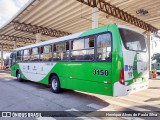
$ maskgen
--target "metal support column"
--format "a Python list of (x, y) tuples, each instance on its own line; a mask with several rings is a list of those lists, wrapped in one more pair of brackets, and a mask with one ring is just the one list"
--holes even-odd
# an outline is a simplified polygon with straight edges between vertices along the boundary
[(92, 9), (92, 29), (99, 27), (98, 26), (98, 9), (99, 8), (95, 7), (93, 8)]
[(1, 46), (1, 67), (0, 65), (1, 69), (3, 69), (4, 64), (3, 53), (3, 46)]
[(148, 62), (149, 66), (148, 64), (149, 70), (149, 78), (151, 78), (151, 58), (152, 52), (151, 45), (152, 47), (151, 42), (151, 32), (147, 32), (147, 39), (148, 53), (149, 61)]
[(14, 41), (14, 48), (12, 49), (16, 49), (17, 45), (16, 47), (16, 41)]

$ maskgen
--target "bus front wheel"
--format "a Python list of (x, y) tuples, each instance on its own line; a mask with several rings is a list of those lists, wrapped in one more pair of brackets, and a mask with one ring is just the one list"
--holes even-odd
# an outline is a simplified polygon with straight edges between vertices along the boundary
[(59, 78), (55, 75), (54, 74), (51, 78), (50, 85), (52, 92), (57, 93), (59, 93), (61, 91)]
[(23, 79), (21, 77), (20, 71), (17, 71), (17, 75), (15, 76), (17, 76), (17, 80), (20, 82), (23, 82)]

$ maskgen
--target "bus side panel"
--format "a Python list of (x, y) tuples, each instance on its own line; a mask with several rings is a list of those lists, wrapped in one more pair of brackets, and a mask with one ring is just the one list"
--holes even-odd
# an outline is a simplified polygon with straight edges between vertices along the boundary
[[(29, 80), (37, 82), (44, 84), (48, 84), (49, 82), (49, 78), (50, 74), (55, 73), (57, 74), (60, 80), (61, 87), (63, 88), (75, 90), (79, 90), (81, 91), (94, 93), (112, 96), (112, 84), (106, 84), (102, 81), (106, 81), (107, 80), (111, 82), (111, 62), (107, 63), (103, 62), (97, 63), (87, 62), (58, 62), (60, 63), (56, 63), (56, 64), (44, 78), (39, 81), (36, 80), (40, 79), (37, 77), (37, 79), (31, 79), (28, 77), (39, 76), (39, 74), (32, 73), (31, 69), (33, 70), (35, 65), (36, 67), (37, 65), (36, 64), (28, 66), (29, 63), (24, 63), (16, 64), (11, 67), (11, 72), (12, 76), (16, 76), (16, 70), (19, 70), (21, 74), (21, 77), (26, 80)], [(94, 75), (94, 69), (104, 69), (105, 67), (107, 71), (108, 69), (107, 76), (101, 75)], [(41, 65), (38, 65), (41, 66), (42, 66), (43, 62)], [(75, 66), (79, 66), (80, 67), (75, 67)], [(73, 76), (74, 74), (74, 78)]]
[(38, 62), (36, 63), (32, 62), (34, 63), (29, 63), (29, 62), (27, 63), (19, 63), (20, 68), (21, 72), (23, 75), (24, 76), (20, 76), (23, 78), (24, 77), (29, 80), (36, 82), (38, 82), (44, 84), (48, 84), (49, 82), (49, 76), (56, 63), (57, 62), (46, 62), (38, 63)]
[(104, 83), (105, 82), (110, 82), (111, 84), (111, 75), (112, 77), (111, 68), (111, 62), (59, 62), (55, 63), (19, 63), (19, 66), (17, 63), (17, 67), (13, 68), (20, 70), (22, 79), (25, 79), (37, 82), (44, 84), (48, 84), (49, 82), (49, 78), (52, 73), (56, 73), (60, 80), (61, 87), (64, 88), (75, 90), (79, 90), (82, 91), (95, 93), (100, 94), (108, 95), (112, 96), (112, 86), (113, 85)]
[(64, 81), (63, 83), (64, 78), (61, 78), (61, 81), (63, 88), (74, 90), (78, 90), (81, 91), (93, 93), (105, 95), (112, 96), (112, 86), (111, 84), (107, 84), (95, 82), (81, 80), (75, 79), (74, 80), (66, 79), (67, 81), (67, 88), (64, 83)]
[(111, 75), (112, 77), (111, 68), (111, 62), (65, 62), (60, 62), (56, 64), (52, 71), (52, 72), (57, 73), (60, 79), (62, 89), (63, 88), (65, 88), (74, 90), (78, 90), (95, 93), (108, 95), (112, 95), (112, 85), (106, 82), (111, 83)]
[(18, 64), (17, 63), (11, 66), (11, 76), (17, 77), (16, 76), (16, 71), (20, 69)]
[(16, 73), (18, 69), (19, 70), (21, 75), (21, 78), (25, 80), (27, 80), (27, 79), (23, 74), (20, 68), (18, 63), (17, 63), (11, 66), (11, 76), (12, 76), (16, 77)]
[(18, 69), (19, 70), (21, 75), (21, 78), (25, 80), (27, 80), (27, 79), (24, 74), (21, 68), (20, 69), (20, 65), (17, 63), (11, 66), (11, 76), (12, 76), (16, 77), (16, 73)]

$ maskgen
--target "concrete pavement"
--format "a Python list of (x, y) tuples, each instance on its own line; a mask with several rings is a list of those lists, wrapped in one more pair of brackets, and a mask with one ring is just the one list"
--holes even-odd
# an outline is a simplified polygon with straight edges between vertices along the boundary
[[(127, 96), (121, 97), (111, 97), (107, 96), (88, 93), (76, 91), (72, 91), (68, 90), (63, 92), (60, 94), (55, 94), (51, 92), (49, 87), (47, 86), (28, 81), (24, 82), (19, 82), (13, 77), (12, 77), (7, 73), (0, 73), (0, 111), (75, 111), (79, 112), (86, 111), (160, 111), (160, 81), (159, 79), (155, 80), (150, 80), (150, 88)], [(90, 118), (90, 117), (83, 118), (77, 117), (72, 118), (68, 117), (64, 118), (58, 117), (53, 117), (49, 118), (30, 118), (28, 119), (39, 120), (58, 120), (69, 119), (67, 120), (76, 119), (105, 119), (109, 120), (112, 119), (113, 120), (118, 118), (108, 117), (98, 117), (100, 118), (94, 117)], [(135, 117), (120, 117), (117, 119), (135, 119)], [(154, 118), (145, 117), (137, 117), (140, 119), (146, 119), (150, 120)], [(29, 118), (13, 118), (23, 120)], [(154, 117), (155, 120), (160, 118)]]

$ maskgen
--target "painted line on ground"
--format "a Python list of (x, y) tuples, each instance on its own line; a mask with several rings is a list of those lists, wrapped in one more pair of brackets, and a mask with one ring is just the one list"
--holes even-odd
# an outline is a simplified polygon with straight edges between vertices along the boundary
[(136, 111), (152, 111), (150, 110), (138, 107), (133, 106), (128, 104), (123, 104), (125, 103), (118, 102), (111, 100), (108, 99), (106, 100), (105, 101), (110, 103), (116, 105), (130, 109)]
[(94, 109), (99, 109), (104, 108), (104, 106), (96, 105), (98, 104), (90, 103), (92, 104), (89, 104), (86, 106)]
[[(153, 97), (155, 98), (144, 98), (139, 96), (133, 95), (131, 95), (127, 97), (130, 97), (128, 98), (132, 97), (132, 98), (137, 100), (140, 101), (148, 101), (149, 105), (150, 103), (154, 105), (160, 104), (160, 100), (159, 99), (160, 97), (155, 97), (157, 98)], [(153, 100), (152, 102), (152, 99), (156, 99), (158, 100)], [(150, 100), (150, 101), (149, 102), (149, 100)]]
[[(149, 93), (148, 91), (146, 95), (146, 90), (144, 93), (142, 92), (137, 93), (137, 95), (143, 95), (141, 96), (152, 98), (150, 97), (155, 97), (155, 93)], [(158, 93), (157, 95), (159, 98), (160, 96), (158, 96)]]
[(9, 73), (0, 73), (0, 75), (7, 75)]
[(11, 79), (5, 79), (3, 80), (8, 81), (13, 80)]
[[(74, 108), (70, 108), (72, 109), (64, 110), (66, 111), (75, 116), (75, 117), (81, 115), (86, 113), (81, 112), (78, 110)], [(95, 117), (88, 117), (86, 114), (86, 117), (78, 117), (74, 119), (88, 120), (101, 120)], [(71, 111), (78, 111), (75, 113), (69, 111)]]
[(135, 98), (123, 97), (122, 97), (119, 99), (125, 100), (132, 101), (130, 102), (135, 102), (141, 104), (150, 106), (158, 108), (160, 108), (160, 105), (155, 104), (157, 103), (151, 102), (146, 102), (140, 101)]
[[(131, 94), (130, 96), (129, 94), (129, 98), (131, 95), (131, 97), (136, 98), (139, 100), (148, 100), (148, 98), (135, 95), (136, 94)], [(120, 96), (119, 98), (121, 98)]]
[(154, 94), (158, 95), (157, 92), (158, 91), (160, 91), (160, 88), (152, 90), (151, 89), (147, 89), (143, 92), (147, 93), (145, 92)]
[(157, 92), (158, 94), (157, 90), (160, 91), (160, 89), (157, 89), (153, 90), (147, 89), (146, 92), (149, 93), (147, 92), (152, 93), (158, 95)]
[(35, 119), (39, 120), (57, 120), (55, 118), (51, 117), (40, 117)]

